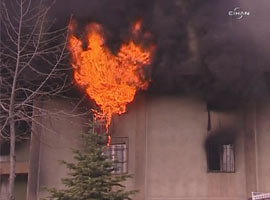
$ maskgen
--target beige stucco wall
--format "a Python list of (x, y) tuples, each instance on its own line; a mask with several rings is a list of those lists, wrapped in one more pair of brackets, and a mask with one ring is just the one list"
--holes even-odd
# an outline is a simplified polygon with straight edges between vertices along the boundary
[[(243, 141), (241, 138), (241, 131), (236, 143), (236, 173), (207, 173), (207, 168), (206, 155), (204, 147), (204, 142), (207, 135), (207, 112), (205, 102), (198, 100), (198, 98), (186, 97), (161, 97), (149, 100), (147, 114), (148, 118), (147, 139), (147, 160), (146, 169), (147, 173), (146, 180), (146, 185), (147, 189), (146, 196), (147, 200), (167, 199), (246, 199), (245, 186), (245, 171), (243, 161)], [(242, 118), (236, 113), (211, 113), (212, 125), (212, 130), (228, 126), (239, 126), (242, 122)]]
[(257, 174), (258, 172), (257, 179), (257, 185), (258, 191), (265, 192), (270, 192), (270, 102), (270, 98), (268, 97), (266, 98), (265, 99), (265, 104), (261, 105), (262, 106), (257, 105), (256, 114), (256, 142), (257, 140), (256, 150), (257, 160), (256, 158), (257, 166)]
[[(69, 162), (73, 161), (72, 148), (76, 149), (80, 148), (80, 134), (84, 129), (88, 120), (86, 117), (82, 118), (76, 111), (73, 111), (74, 106), (73, 102), (67, 101), (63, 99), (59, 100), (52, 99), (40, 102), (36, 105), (43, 109), (41, 117), (37, 117), (36, 122), (33, 126), (33, 131), (30, 149), (31, 153), (30, 158), (28, 193), (28, 199), (35, 200), (47, 197), (47, 193), (44, 187), (51, 188), (55, 187), (62, 188), (61, 179), (66, 176), (68, 171), (64, 165), (60, 164), (61, 159)], [(36, 116), (38, 114), (36, 110), (35, 112)]]
[[(243, 118), (241, 112), (229, 113), (221, 113), (211, 112), (212, 126), (213, 130), (228, 126), (240, 129), (239, 134), (236, 140), (236, 173), (207, 173), (207, 168), (206, 155), (204, 147), (204, 142), (207, 135), (207, 116), (206, 103), (195, 97), (156, 96), (158, 97), (148, 97), (147, 99), (135, 101), (129, 108), (129, 113), (118, 117), (114, 120), (114, 129), (117, 134), (124, 135), (128, 132), (129, 138), (131, 163), (135, 163), (130, 169), (131, 173), (135, 173), (134, 185), (138, 187), (141, 191), (137, 199), (157, 200), (164, 199), (247, 199), (245, 181), (244, 151), (243, 128)], [(129, 135), (134, 132), (136, 135)], [(133, 171), (134, 167), (138, 169)]]
[[(139, 95), (132, 104), (128, 105), (127, 113), (120, 116), (114, 116), (110, 131), (113, 137), (123, 137), (128, 139), (128, 171), (135, 177), (127, 183), (128, 188), (140, 189), (140, 193), (136, 195), (135, 200), (180, 200), (184, 199), (195, 200), (204, 200), (208, 199), (215, 200), (245, 200), (249, 197), (251, 191), (269, 191), (270, 184), (269, 180), (269, 165), (270, 161), (268, 157), (270, 142), (268, 131), (270, 127), (267, 121), (270, 117), (270, 109), (247, 108), (249, 111), (219, 112), (211, 112), (212, 131), (218, 130), (223, 127), (233, 127), (237, 132), (235, 144), (235, 157), (236, 173), (208, 173), (204, 142), (207, 135), (207, 116), (206, 103), (198, 97), (156, 96), (145, 97)], [(36, 175), (32, 175), (28, 188), (29, 194), (28, 200), (34, 200), (47, 196), (42, 188), (46, 186), (53, 187), (61, 187), (60, 180), (67, 172), (64, 166), (60, 165), (58, 160), (72, 160), (70, 147), (75, 148), (80, 146), (79, 133), (85, 129), (84, 124), (86, 118), (71, 118), (65, 115), (58, 117), (48, 115), (38, 120), (54, 131), (49, 131), (39, 126), (34, 127), (40, 134), (38, 138), (32, 138), (31, 166)], [(71, 104), (63, 100), (54, 100), (41, 105), (50, 110), (63, 110), (67, 113), (71, 111)]]

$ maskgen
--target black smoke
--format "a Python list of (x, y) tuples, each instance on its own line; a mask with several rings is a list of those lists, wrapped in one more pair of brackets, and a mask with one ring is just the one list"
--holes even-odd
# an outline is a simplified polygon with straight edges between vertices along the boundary
[(237, 138), (237, 130), (235, 128), (231, 128), (227, 127), (228, 128), (222, 128), (215, 131), (211, 131), (211, 132), (207, 137), (204, 144), (205, 145), (205, 149), (207, 149), (207, 145), (208, 146), (211, 144), (216, 144), (220, 145), (233, 144), (231, 145), (235, 144), (235, 142)]
[[(156, 47), (156, 51), (152, 66), (150, 87), (148, 91), (152, 93), (175, 93), (180, 94), (192, 92), (199, 92), (213, 108), (225, 107), (230, 108), (238, 106), (248, 100), (256, 100), (267, 94), (269, 89), (267, 81), (270, 60), (268, 56), (270, 52), (270, 27), (268, 22), (270, 15), (268, 11), (270, 4), (268, 0), (262, 0), (258, 3), (250, 0), (229, 0), (225, 1), (209, 0), (200, 1), (192, 0), (172, 0), (168, 1), (160, 0), (116, 0), (112, 1), (106, 0), (57, 0), (50, 17), (55, 20), (56, 27), (65, 26), (69, 21), (71, 17), (77, 21), (81, 32), (86, 24), (94, 21), (100, 23), (104, 26), (107, 42), (111, 49), (116, 52), (122, 42), (129, 37), (130, 24), (139, 17), (143, 19), (143, 30), (152, 33)], [(239, 7), (250, 12), (251, 16), (245, 16), (240, 20), (227, 14), (232, 9)]]

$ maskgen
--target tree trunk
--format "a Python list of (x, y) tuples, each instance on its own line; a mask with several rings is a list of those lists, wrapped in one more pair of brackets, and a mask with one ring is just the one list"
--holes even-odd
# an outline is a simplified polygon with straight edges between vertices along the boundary
[(15, 134), (15, 122), (13, 116), (10, 120), (10, 164), (9, 181), (9, 200), (15, 200), (14, 192), (15, 182), (16, 173), (15, 172), (16, 161), (15, 146), (16, 137)]

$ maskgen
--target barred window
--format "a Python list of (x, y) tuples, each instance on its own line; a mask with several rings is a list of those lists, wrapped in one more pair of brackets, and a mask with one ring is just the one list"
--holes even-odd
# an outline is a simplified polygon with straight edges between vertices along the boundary
[(223, 144), (209, 143), (207, 147), (208, 171), (211, 172), (235, 172), (234, 153), (234, 148), (232, 144)]
[(252, 192), (252, 200), (270, 200), (270, 193), (266, 193)]
[(111, 173), (116, 174), (127, 173), (127, 145), (124, 143), (120, 144), (111, 144), (108, 150), (108, 153), (111, 159), (115, 162), (114, 171)]

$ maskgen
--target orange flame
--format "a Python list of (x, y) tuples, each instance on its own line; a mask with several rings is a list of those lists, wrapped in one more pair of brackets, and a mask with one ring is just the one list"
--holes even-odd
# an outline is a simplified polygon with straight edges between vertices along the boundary
[[(97, 120), (97, 118), (106, 120), (106, 127), (107, 133), (113, 114), (122, 114), (126, 112), (126, 105), (133, 101), (136, 91), (140, 89), (147, 89), (148, 85), (148, 81), (146, 80), (142, 69), (150, 64), (151, 60), (150, 60), (153, 48), (144, 49), (132, 40), (122, 44), (118, 53), (115, 56), (106, 45), (102, 27), (101, 25), (94, 23), (91, 24), (86, 27), (88, 43), (87, 49), (83, 49), (82, 44), (83, 44), (82, 40), (78, 39), (73, 33), (75, 25), (72, 21), (69, 26), (70, 33), (69, 38), (69, 48), (72, 58), (72, 64), (74, 71), (74, 79), (77, 85), (84, 88), (89, 98), (93, 99), (100, 109), (101, 110), (94, 113)], [(134, 23), (132, 30), (134, 36), (139, 30), (142, 22)]]
[(137, 20), (134, 24), (132, 28), (132, 32), (135, 36), (141, 29), (142, 23), (142, 20)]

